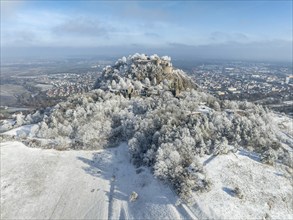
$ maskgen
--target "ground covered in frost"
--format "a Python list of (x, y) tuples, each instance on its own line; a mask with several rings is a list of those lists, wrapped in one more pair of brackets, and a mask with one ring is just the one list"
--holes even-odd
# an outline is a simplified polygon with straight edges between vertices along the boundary
[[(257, 156), (245, 151), (241, 151), (227, 155), (207, 156), (202, 158), (207, 175), (212, 181), (212, 186), (210, 192), (198, 192), (194, 194), (193, 199), (188, 206), (180, 202), (175, 194), (171, 191), (169, 187), (153, 177), (148, 168), (142, 167), (136, 168), (130, 162), (127, 145), (122, 143), (119, 147), (96, 151), (60, 151), (29, 148), (19, 142), (3, 142), (1, 146), (1, 219), (47, 219), (51, 218), (60, 219), (192, 219), (212, 218), (221, 219), (244, 219), (258, 218), (293, 219), (292, 194), (292, 180), (289, 172), (283, 165), (270, 166), (259, 163)], [(232, 190), (239, 186), (243, 198), (237, 197)], [(134, 190), (138, 195), (137, 201), (130, 201), (130, 196)]]
[[(212, 179), (213, 185), (210, 192), (198, 193), (194, 194), (194, 206), (198, 211), (198, 216), (219, 219), (293, 219), (292, 174), (288, 168), (280, 164), (272, 166), (260, 163), (257, 155), (244, 150), (241, 150), (234, 154), (212, 156), (203, 158), (204, 169), (206, 169), (208, 178)], [(233, 192), (237, 186), (240, 190), (242, 197), (241, 199)]]
[[(29, 148), (19, 142), (6, 142), (1, 144), (1, 219), (124, 219), (170, 219), (195, 218), (185, 205), (176, 204), (177, 197), (168, 187), (154, 178), (147, 168), (135, 168), (130, 162), (127, 145), (123, 144), (116, 148), (98, 151), (63, 151), (36, 149)], [(138, 195), (137, 200), (132, 202), (128, 199), (134, 190)]]

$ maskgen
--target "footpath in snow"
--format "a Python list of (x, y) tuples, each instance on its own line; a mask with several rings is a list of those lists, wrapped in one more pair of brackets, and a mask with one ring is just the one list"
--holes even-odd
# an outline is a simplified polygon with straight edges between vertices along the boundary
[[(176, 205), (177, 198), (167, 186), (156, 180), (146, 168), (135, 168), (130, 162), (127, 145), (123, 144), (116, 148), (97, 151), (60, 151), (29, 148), (18, 142), (6, 142), (1, 144), (1, 219), (183, 219), (194, 219), (195, 217), (186, 206)], [(134, 190), (138, 195), (138, 200), (131, 202), (128, 198)]]

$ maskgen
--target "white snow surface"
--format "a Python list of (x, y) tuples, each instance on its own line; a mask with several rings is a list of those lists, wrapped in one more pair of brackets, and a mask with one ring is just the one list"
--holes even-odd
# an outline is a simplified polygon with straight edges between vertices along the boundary
[[(193, 201), (195, 204), (190, 206), (195, 212), (199, 218), (230, 219), (265, 219), (269, 216), (273, 219), (293, 219), (293, 202), (292, 191), (293, 193), (292, 170), (290, 174), (285, 167), (279, 164), (272, 166), (260, 163), (256, 157), (248, 152), (240, 151), (236, 154), (231, 153), (227, 155), (209, 156), (202, 158), (205, 170), (207, 171), (207, 176), (213, 183), (211, 191), (202, 193), (194, 193)], [(237, 197), (233, 191), (235, 187), (239, 188), (243, 197), (242, 199)]]
[(274, 123), (278, 125), (278, 126), (288, 137), (292, 139), (293, 137), (293, 119), (285, 115), (279, 114), (274, 114), (272, 118)]
[[(196, 218), (185, 205), (175, 205), (178, 198), (166, 185), (155, 179), (147, 168), (135, 168), (130, 162), (127, 145), (123, 144), (116, 148), (97, 151), (60, 151), (29, 148), (19, 142), (6, 142), (1, 144), (1, 219), (184, 219), (192, 219)], [(133, 191), (139, 195), (136, 201), (130, 202), (129, 197)]]
[(3, 133), (3, 134), (7, 135), (16, 136), (20, 136), (20, 134), (25, 133), (27, 135), (29, 135), (31, 131), (31, 128), (35, 125), (33, 124), (29, 125), (25, 125), (15, 128), (12, 129)]
[[(1, 219), (206, 219), (210, 218), (221, 219), (262, 219), (269, 216), (273, 219), (293, 219), (293, 190), (292, 169), (277, 163), (274, 167), (260, 163), (257, 156), (244, 150), (226, 155), (206, 156), (201, 159), (208, 178), (213, 182), (210, 192), (201, 192), (195, 193), (191, 202), (188, 206), (179, 202), (178, 198), (168, 186), (154, 178), (148, 169), (144, 167), (136, 168), (130, 163), (130, 158), (126, 144), (122, 144), (118, 147), (96, 151), (63, 151), (29, 148), (19, 142), (6, 142), (1, 144)], [(14, 129), (6, 134), (16, 135), (21, 130), (29, 131), (32, 126), (23, 126), (22, 128)], [(244, 198), (238, 198), (233, 191), (238, 186)], [(129, 198), (133, 191), (139, 195), (137, 200), (131, 202)]]

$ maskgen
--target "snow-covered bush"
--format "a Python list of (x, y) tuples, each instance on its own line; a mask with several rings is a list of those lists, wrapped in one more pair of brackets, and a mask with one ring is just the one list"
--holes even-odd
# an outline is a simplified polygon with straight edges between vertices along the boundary
[(235, 187), (233, 191), (233, 192), (237, 198), (238, 197), (239, 199), (243, 199), (244, 196), (242, 192), (239, 187)]
[(10, 120), (3, 120), (0, 125), (0, 132), (4, 132), (9, 130), (13, 128), (13, 122)]
[[(35, 127), (31, 133), (34, 133), (36, 137), (54, 140), (57, 146), (59, 144), (63, 146), (62, 149), (68, 148), (79, 149), (96, 149), (114, 146), (125, 139), (123, 139), (127, 132), (126, 128), (132, 127), (128, 120), (132, 118), (128, 111), (122, 111), (130, 105), (126, 104), (128, 100), (120, 96), (115, 95), (111, 93), (106, 93), (100, 90), (96, 90), (85, 95), (74, 97), (65, 102), (58, 104), (43, 121), (38, 124), (38, 127)], [(130, 124), (128, 127), (126, 123)]]
[(133, 191), (130, 196), (129, 199), (130, 202), (133, 202), (137, 200), (138, 198), (138, 194), (134, 191)]
[(20, 113), (16, 113), (12, 115), (12, 119), (6, 120), (1, 121), (0, 126), (0, 133), (3, 132), (7, 131), (11, 129), (19, 127), (24, 125), (35, 124), (42, 121), (45, 115), (50, 113), (50, 108), (47, 109), (39, 110), (38, 110), (33, 113), (28, 113), (30, 114), (24, 115), (21, 111)]

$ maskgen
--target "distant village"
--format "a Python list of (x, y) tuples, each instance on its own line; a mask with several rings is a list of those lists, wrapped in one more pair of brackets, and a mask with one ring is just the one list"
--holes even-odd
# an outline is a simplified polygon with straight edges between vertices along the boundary
[(191, 72), (192, 76), (201, 87), (203, 89), (211, 93), (221, 99), (238, 100), (247, 100), (271, 106), (277, 109), (279, 108), (286, 109), (286, 112), (293, 112), (292, 102), (293, 104), (293, 77), (292, 68), (281, 65), (272, 65), (261, 63), (234, 63), (232, 64), (213, 64), (199, 65), (192, 68)]
[[(284, 65), (275, 65), (264, 63), (255, 63), (236, 62), (232, 63), (227, 63), (205, 64), (194, 65), (186, 71), (194, 80), (200, 88), (207, 91), (221, 99), (236, 100), (245, 100), (266, 105), (278, 111), (282, 111), (289, 114), (293, 114), (293, 80), (292, 67)], [(44, 74), (26, 77), (19, 77), (14, 82), (24, 87), (27, 91), (15, 98), (19, 99), (17, 107), (39, 107), (53, 105), (71, 95), (84, 93), (93, 89), (97, 77), (102, 74), (102, 71), (109, 63), (101, 65), (91, 66), (91, 70), (83, 72), (78, 70), (76, 73), (62, 72), (51, 74)], [(131, 66), (132, 66), (134, 73), (139, 65), (145, 66), (149, 65), (158, 67), (165, 76), (170, 76), (177, 71), (172, 65), (170, 57), (148, 56), (141, 55), (133, 58)], [(121, 88), (119, 89), (110, 88), (114, 92), (119, 93), (127, 97), (138, 95), (146, 96), (155, 93), (161, 94), (158, 90), (150, 90), (146, 84), (143, 84), (141, 90), (134, 87)], [(180, 93), (180, 89), (176, 88), (183, 83), (179, 81), (177, 78), (170, 87), (175, 97)], [(150, 85), (160, 82), (150, 78)], [(6, 105), (1, 107), (5, 109)]]
[(41, 80), (42, 83), (51, 85), (50, 89), (46, 90), (46, 95), (49, 97), (66, 97), (72, 94), (81, 94), (85, 92), (87, 92), (92, 89), (92, 86), (98, 74), (95, 72), (86, 72), (88, 73), (78, 74), (70, 74), (66, 73), (56, 74), (50, 76), (44, 77)]

